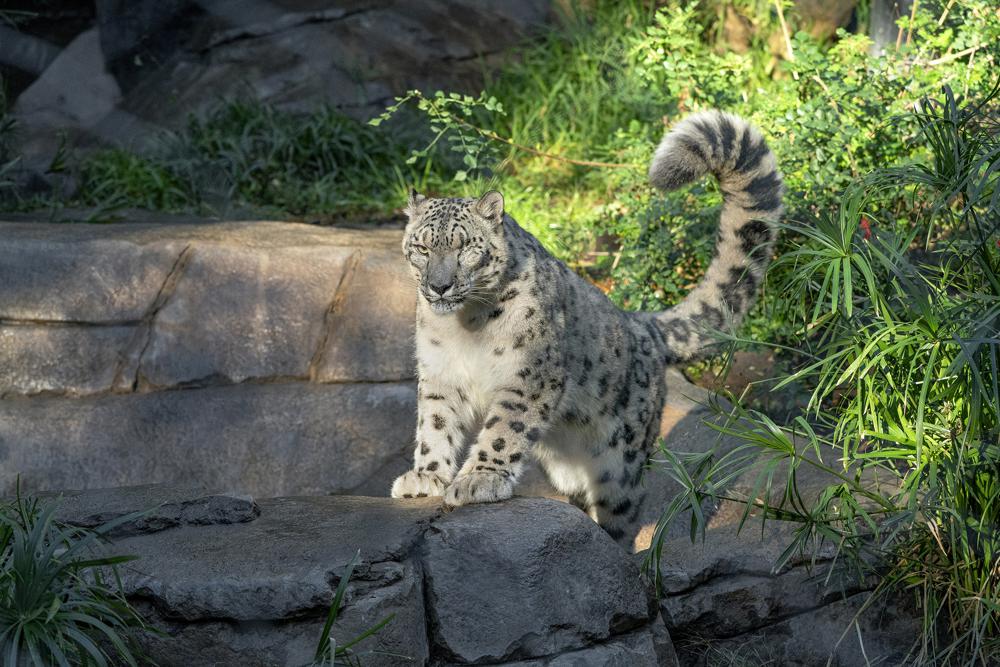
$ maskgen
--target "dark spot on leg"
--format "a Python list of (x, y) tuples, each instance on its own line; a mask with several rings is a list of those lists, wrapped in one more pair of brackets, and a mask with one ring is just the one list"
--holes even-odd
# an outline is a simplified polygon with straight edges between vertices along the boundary
[(627, 498), (617, 504), (610, 512), (614, 515), (619, 516), (625, 513), (629, 510), (632, 505), (632, 501)]

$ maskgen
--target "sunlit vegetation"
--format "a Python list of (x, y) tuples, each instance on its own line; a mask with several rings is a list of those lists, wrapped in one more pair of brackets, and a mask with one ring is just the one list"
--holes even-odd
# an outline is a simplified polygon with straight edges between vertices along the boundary
[[(792, 557), (810, 557), (823, 543), (836, 548), (839, 567), (858, 577), (874, 576), (880, 581), (873, 602), (891, 595), (912, 594), (922, 615), (924, 633), (915, 638), (910, 660), (916, 665), (988, 665), (1000, 659), (1000, 337), (1000, 126), (996, 112), (1000, 85), (986, 96), (959, 103), (947, 87), (938, 99), (924, 99), (907, 120), (917, 124), (916, 142), (927, 151), (926, 157), (901, 166), (878, 169), (850, 183), (836, 208), (813, 218), (787, 222), (788, 248), (771, 270), (767, 311), (798, 333), (798, 345), (788, 353), (790, 369), (778, 384), (798, 382), (811, 392), (807, 404), (784, 430), (765, 414), (735, 404), (720, 430), (747, 443), (723, 457), (686, 455), (664, 449), (661, 463), (686, 489), (663, 514), (652, 553), (660, 552), (662, 531), (684, 511), (709, 498), (732, 498), (726, 485), (737, 476), (753, 479), (751, 493), (736, 500), (745, 503), (744, 519), (793, 521), (798, 527), (775, 567), (783, 567)], [(801, 492), (799, 479), (804, 471), (820, 475), (828, 484), (814, 495)], [(896, 223), (895, 212), (903, 199), (911, 216), (908, 226)]]

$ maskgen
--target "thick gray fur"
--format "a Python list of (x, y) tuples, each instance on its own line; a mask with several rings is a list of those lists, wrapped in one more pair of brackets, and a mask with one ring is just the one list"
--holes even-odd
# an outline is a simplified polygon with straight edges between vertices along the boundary
[(416, 335), (419, 383), (416, 446), (413, 469), (398, 478), (392, 486), (392, 497), (441, 496), (451, 506), (508, 499), (529, 455), (539, 461), (554, 486), (625, 546), (632, 547), (643, 498), (642, 471), (655, 448), (665, 396), (664, 367), (694, 358), (712, 345), (712, 330), (735, 327), (754, 302), (771, 255), (784, 187), (774, 157), (759, 132), (740, 117), (717, 111), (697, 113), (678, 123), (659, 144), (648, 174), (653, 185), (668, 191), (712, 172), (724, 193), (716, 254), (700, 284), (676, 307), (657, 313), (621, 312), (595, 287), (571, 271), (504, 212), (502, 195), (494, 190), (477, 199), (431, 199), (411, 194), (403, 250), (419, 289)]

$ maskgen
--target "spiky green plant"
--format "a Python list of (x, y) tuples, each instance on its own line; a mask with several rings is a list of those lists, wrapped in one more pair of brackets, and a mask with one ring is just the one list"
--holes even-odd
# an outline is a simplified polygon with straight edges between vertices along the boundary
[(145, 627), (141, 617), (127, 602), (117, 581), (116, 566), (133, 559), (126, 556), (100, 556), (98, 548), (103, 536), (125, 521), (133, 520), (136, 515), (128, 515), (92, 530), (64, 525), (55, 520), (56, 502), (41, 504), (37, 499), (19, 498), (0, 507), (0, 659), (5, 667), (32, 665), (37, 667), (122, 664), (139, 665), (130, 637), (132, 629)]

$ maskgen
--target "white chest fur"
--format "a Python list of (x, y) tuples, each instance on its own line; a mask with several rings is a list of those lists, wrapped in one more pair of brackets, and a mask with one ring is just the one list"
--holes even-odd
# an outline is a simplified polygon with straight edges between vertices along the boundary
[(440, 315), (427, 312), (422, 314), (422, 324), (418, 324), (416, 336), (417, 357), (421, 378), (427, 385), (462, 390), (475, 413), (481, 415), (487, 408), (500, 388), (510, 385), (517, 368), (513, 354), (501, 336), (496, 336), (484, 329), (471, 330), (460, 323), (457, 314)]

